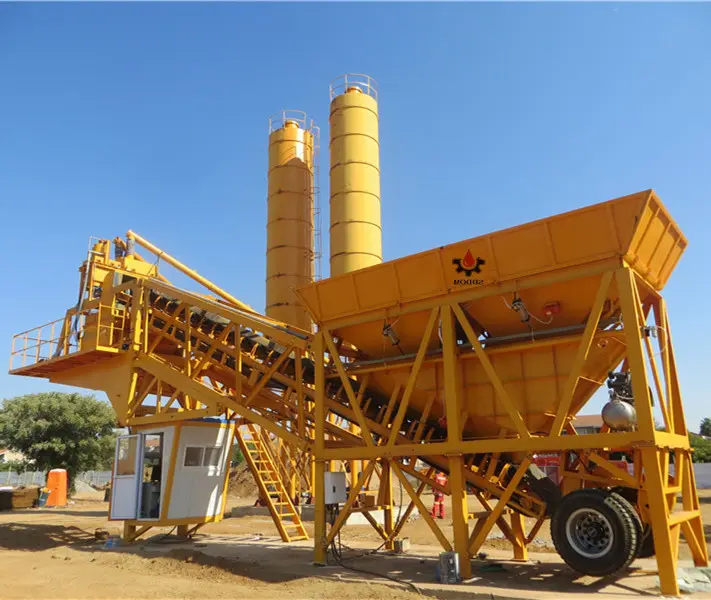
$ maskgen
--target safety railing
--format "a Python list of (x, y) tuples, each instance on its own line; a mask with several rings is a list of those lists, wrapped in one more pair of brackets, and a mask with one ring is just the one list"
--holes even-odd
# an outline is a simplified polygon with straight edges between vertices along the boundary
[(101, 304), (77, 313), (68, 313), (65, 317), (17, 334), (13, 336), (9, 367), (10, 371), (35, 365), (42, 362), (58, 359), (85, 350), (119, 347), (123, 342), (130, 326), (128, 311), (122, 308), (118, 309), (112, 304)]
[(78, 340), (76, 335), (71, 332), (72, 320), (79, 315), (69, 315), (65, 317), (17, 334), (13, 337), (10, 358), (10, 370), (26, 367), (59, 356), (63, 356), (76, 351), (78, 347)]
[(333, 80), (329, 85), (330, 98), (332, 101), (335, 97), (345, 93), (352, 88), (356, 88), (361, 92), (372, 97), (377, 101), (378, 97), (377, 86), (377, 82), (371, 77), (367, 75), (355, 73), (355, 74), (350, 73), (341, 75)]
[(287, 122), (292, 122), (297, 124), (299, 128), (313, 133), (319, 129), (315, 124), (313, 119), (308, 117), (307, 113), (303, 111), (290, 109), (285, 109), (269, 117), (268, 121), (270, 134), (275, 131), (284, 127)]

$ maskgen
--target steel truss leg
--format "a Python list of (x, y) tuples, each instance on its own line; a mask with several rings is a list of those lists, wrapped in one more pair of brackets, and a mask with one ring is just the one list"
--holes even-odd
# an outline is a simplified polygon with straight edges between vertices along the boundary
[[(644, 329), (646, 321), (634, 273), (628, 268), (620, 268), (615, 273), (619, 294), (627, 346), (627, 363), (631, 372), (640, 432), (651, 442), (640, 449), (644, 477), (643, 489), (648, 516), (652, 531), (662, 594), (677, 596), (679, 591), (676, 573), (680, 534), (683, 529), (696, 564), (705, 564), (707, 559), (700, 515), (698, 510), (696, 490), (688, 465), (688, 452), (677, 452), (679, 472), (676, 479), (681, 482), (684, 512), (673, 512), (676, 491), (669, 492), (668, 463), (668, 448), (662, 448), (654, 442), (658, 436), (655, 428), (643, 342), (646, 344)], [(663, 363), (669, 407), (664, 414), (669, 433), (687, 435), (684, 420), (668, 327), (666, 328), (668, 356), (663, 356)], [(660, 390), (662, 386), (654, 366), (655, 386)], [(670, 500), (670, 493), (675, 495)]]
[[(420, 486), (416, 492), (400, 469), (396, 462), (392, 466), (393, 471), (400, 480), (405, 490), (406, 490), (412, 501), (417, 507), (420, 514), (440, 543), (445, 551), (452, 552), (452, 548), (446, 537), (435, 522), (430, 513), (422, 501), (420, 495), (424, 488), (424, 482)], [(398, 530), (402, 527), (405, 521), (407, 513), (401, 521)]]
[(463, 474), (464, 462), (462, 455), (449, 456), (449, 465), (450, 475), (449, 479), (452, 507), (452, 522), (454, 533), (454, 549), (459, 555), (460, 574), (463, 579), (468, 579), (472, 577), (469, 547), (468, 511), (466, 485)]
[(641, 451), (642, 455), (642, 462), (646, 478), (644, 486), (648, 500), (661, 589), (662, 594), (675, 596), (679, 595), (679, 589), (676, 574), (679, 538), (677, 529), (676, 535), (672, 535), (669, 519), (667, 499), (665, 493), (665, 487), (659, 463), (659, 450), (655, 448), (646, 448)]
[(525, 532), (523, 514), (514, 511), (510, 516), (512, 535), (513, 533), (513, 542), (514, 560), (524, 562), (528, 560), (527, 547), (527, 541)]
[(394, 542), (392, 534), (394, 525), (393, 520), (393, 504), (392, 481), (392, 473), (390, 461), (383, 461), (381, 479), (380, 483), (381, 489), (384, 489), (383, 500), (384, 522), (384, 530), (387, 537), (385, 547), (388, 550), (394, 550)]
[(314, 563), (318, 565), (326, 565), (326, 525), (325, 502), (325, 491), (324, 482), (325, 464), (323, 460), (314, 460), (315, 474), (313, 485), (314, 487)]

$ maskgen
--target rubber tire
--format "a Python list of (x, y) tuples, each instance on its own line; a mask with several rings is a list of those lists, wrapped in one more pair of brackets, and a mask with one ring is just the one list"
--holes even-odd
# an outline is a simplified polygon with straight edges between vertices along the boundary
[(627, 498), (618, 492), (611, 491), (611, 495), (617, 499), (625, 508), (629, 513), (635, 526), (637, 540), (634, 557), (639, 557), (642, 546), (644, 531), (644, 526), (641, 519), (631, 500)]
[(636, 489), (621, 487), (617, 488), (613, 488), (612, 492), (619, 495), (629, 503), (634, 513), (639, 524), (638, 535), (639, 540), (636, 554), (637, 558), (649, 558), (656, 555), (652, 532), (650, 527), (643, 524), (639, 515), (632, 505), (637, 502), (637, 497), (638, 493)]
[[(637, 535), (637, 526), (627, 504), (621, 502), (620, 497), (599, 489), (586, 489), (574, 491), (563, 497), (555, 512), (551, 521), (551, 536), (557, 551), (566, 564), (576, 571), (586, 575), (599, 576), (611, 575), (627, 567), (635, 558), (638, 544)], [(608, 519), (613, 530), (613, 544), (607, 554), (596, 559), (591, 559), (580, 554), (569, 542), (566, 535), (566, 522), (573, 512), (582, 508), (591, 508), (601, 513)]]

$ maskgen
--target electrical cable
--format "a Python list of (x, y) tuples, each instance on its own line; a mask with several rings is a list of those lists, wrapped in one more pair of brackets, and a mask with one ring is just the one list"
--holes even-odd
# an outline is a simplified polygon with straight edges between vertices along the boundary
[(335, 540), (332, 540), (330, 545), (331, 553), (337, 564), (341, 567), (351, 571), (386, 579), (403, 586), (408, 587), (415, 591), (418, 595), (423, 595), (422, 592), (414, 583), (399, 579), (393, 576), (386, 574), (355, 567), (345, 564), (343, 560), (352, 560), (354, 557), (343, 559), (342, 552), (342, 545), (339, 532), (337, 536), (339, 545), (341, 548), (337, 548)]

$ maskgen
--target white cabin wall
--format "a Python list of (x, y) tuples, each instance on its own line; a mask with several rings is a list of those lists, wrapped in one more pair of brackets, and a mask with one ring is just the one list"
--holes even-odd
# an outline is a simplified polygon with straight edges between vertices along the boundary
[[(227, 467), (231, 451), (231, 430), (227, 427), (196, 425), (191, 426), (185, 423), (181, 428), (172, 490), (168, 515), (168, 519), (201, 518), (214, 516), (222, 513), (222, 494), (224, 490), (225, 471)], [(220, 463), (217, 468), (203, 467), (184, 467), (186, 446), (217, 446), (221, 447)]]

